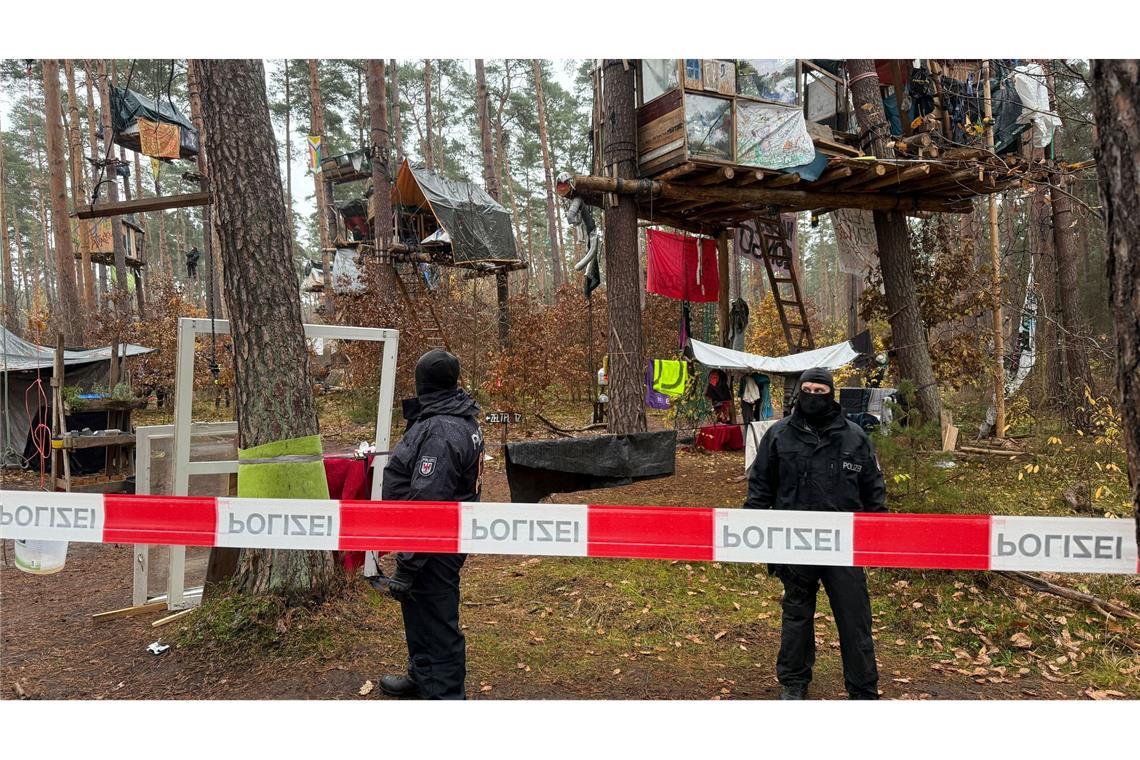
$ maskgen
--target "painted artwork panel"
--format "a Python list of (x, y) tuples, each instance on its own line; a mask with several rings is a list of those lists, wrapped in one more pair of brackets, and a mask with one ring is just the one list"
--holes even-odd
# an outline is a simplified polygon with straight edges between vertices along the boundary
[(733, 157), (732, 134), (732, 100), (688, 93), (685, 96), (685, 119), (686, 135), (690, 156), (698, 158), (709, 158), (725, 161), (731, 161)]
[(737, 61), (737, 70), (736, 74), (737, 92), (742, 95), (791, 105), (798, 104), (797, 79), (797, 59), (742, 59)]

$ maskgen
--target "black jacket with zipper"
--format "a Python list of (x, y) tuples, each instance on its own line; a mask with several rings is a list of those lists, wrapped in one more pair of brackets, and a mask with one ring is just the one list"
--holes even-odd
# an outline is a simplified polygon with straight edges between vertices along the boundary
[(744, 508), (852, 512), (885, 512), (885, 484), (871, 441), (864, 430), (844, 417), (837, 402), (831, 420), (817, 433), (798, 411), (771, 426), (761, 440), (749, 473), (749, 486)]
[[(484, 445), (479, 423), (480, 407), (466, 392), (459, 388), (429, 393), (419, 397), (411, 413), (408, 428), (394, 449), (384, 470), (382, 496), (383, 500), (420, 501), (478, 501), (480, 497)], [(414, 575), (424, 564), (430, 555), (422, 553), (397, 553), (397, 567)]]

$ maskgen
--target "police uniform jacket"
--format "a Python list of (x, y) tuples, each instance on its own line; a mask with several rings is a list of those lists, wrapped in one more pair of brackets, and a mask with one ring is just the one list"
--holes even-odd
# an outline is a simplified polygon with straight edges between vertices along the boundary
[(862, 428), (845, 418), (836, 402), (835, 413), (830, 422), (817, 432), (797, 411), (771, 426), (761, 440), (749, 474), (749, 486), (744, 508), (852, 512), (886, 512), (884, 480), (870, 439)]

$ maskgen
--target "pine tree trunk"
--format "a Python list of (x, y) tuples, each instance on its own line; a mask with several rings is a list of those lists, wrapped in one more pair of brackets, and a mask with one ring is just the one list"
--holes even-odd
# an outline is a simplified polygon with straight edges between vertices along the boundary
[[(938, 387), (933, 372), (928, 342), (915, 285), (914, 265), (905, 215), (900, 212), (873, 212), (879, 254), (894, 349), (900, 376), (913, 382), (916, 388), (917, 404), (924, 421), (940, 420), (941, 404)], [(851, 85), (853, 102), (860, 129), (871, 136), (870, 153), (881, 158), (892, 158), (895, 152), (887, 146), (890, 137), (877, 77), (871, 76)], [(853, 80), (863, 74), (876, 72), (870, 59), (847, 59), (848, 74)]]
[[(222, 282), (224, 274), (224, 265), (216, 243), (216, 235), (213, 206), (207, 205), (202, 207), (202, 236), (204, 263), (206, 267), (208, 280), (205, 285), (208, 314), (227, 318), (226, 302), (222, 289)], [(198, 174), (209, 178), (209, 143), (210, 135), (203, 116), (203, 107), (197, 60), (188, 60), (188, 88), (192, 122), (199, 131), (199, 151), (196, 159)]]
[(16, 323), (15, 315), (17, 310), (17, 294), (14, 289), (13, 262), (11, 257), (8, 224), (8, 218), (5, 207), (5, 191), (6, 183), (4, 169), (4, 140), (2, 126), (0, 124), (0, 266), (3, 270), (3, 290), (4, 298), (0, 315), (0, 324), (10, 329), (15, 329)]
[(431, 171), (435, 169), (433, 146), (433, 130), (431, 94), (432, 87), (431, 76), (431, 59), (424, 59), (424, 87), (425, 109), (425, 132), (423, 150), (427, 169)]
[[(114, 295), (112, 299), (116, 313), (122, 316), (128, 315), (130, 310), (122, 226), (120, 217), (114, 215), (111, 219), (115, 276)], [(98, 65), (98, 71), (103, 132), (103, 150), (100, 159), (112, 160), (114, 156), (110, 98), (106, 61), (100, 58)], [(110, 180), (106, 185), (109, 204), (118, 202), (118, 182), (112, 166), (107, 166), (103, 173), (103, 179)]]
[[(378, 251), (388, 251), (393, 234), (393, 212), (391, 203), (390, 186), (387, 101), (385, 64), (383, 60), (367, 60), (367, 85), (372, 152), (372, 173), (374, 208), (374, 234)], [(396, 292), (396, 274), (392, 263), (382, 260), (375, 265), (379, 267), (380, 291), (390, 302)]]
[[(99, 158), (99, 144), (97, 136), (95, 104), (94, 78), (90, 59), (84, 59), (84, 68), (88, 137), (88, 146), (90, 158), (89, 167), (91, 178), (92, 186), (99, 181), (99, 170), (96, 162)], [(106, 267), (102, 263), (97, 265), (98, 276), (93, 270), (93, 277), (96, 303), (101, 305), (105, 299), (105, 291), (103, 287), (106, 277)], [(89, 198), (84, 202), (89, 202)]]
[[(647, 431), (644, 403), (645, 362), (643, 358), (638, 236), (636, 202), (631, 195), (617, 195), (617, 205), (607, 205), (605, 211), (605, 265), (608, 332), (610, 417), (608, 430), (612, 433), (633, 433)], [(606, 115), (604, 162), (611, 170), (610, 176), (631, 179), (635, 177), (636, 165), (636, 134), (633, 65), (618, 59), (603, 62), (603, 107)]]
[[(1072, 212), (1073, 202), (1068, 189), (1064, 189), (1065, 179), (1059, 172), (1053, 172), (1048, 180), (1052, 210), (1053, 233), (1056, 256), (1065, 382), (1061, 389), (1062, 408), (1070, 424), (1079, 429), (1087, 429), (1088, 419), (1084, 397), (1087, 387), (1091, 392), (1093, 384), (1087, 347), (1088, 329), (1080, 309), (1081, 280), (1078, 270), (1080, 262), (1087, 258), (1088, 252), (1080, 246), (1076, 231), (1077, 222)], [(1046, 65), (1046, 82), (1052, 108), (1056, 111), (1052, 70)], [(1055, 133), (1052, 155), (1054, 162), (1062, 161), (1059, 142)], [(1066, 127), (1063, 120), (1059, 128), (1062, 132)]]
[(400, 106), (401, 98), (401, 92), (399, 80), (399, 67), (396, 59), (390, 59), (389, 64), (391, 71), (391, 100), (392, 106), (391, 111), (393, 128), (392, 133), (394, 140), (394, 148), (397, 168), (404, 161), (402, 127)]
[[(318, 434), (318, 417), (309, 385), (309, 359), (302, 326), (300, 299), (288, 250), (286, 213), (282, 195), (277, 146), (270, 121), (263, 64), (256, 60), (227, 61), (204, 59), (195, 61), (201, 90), (202, 114), (210, 142), (211, 191), (224, 270), (224, 286), (230, 313), (235, 372), (236, 413), (240, 447), (247, 448), (285, 439)], [(338, 574), (331, 551), (242, 550), (239, 562), (238, 589), (247, 593), (276, 592), (294, 600), (320, 598), (327, 594)]]
[[(86, 196), (86, 186), (83, 165), (83, 151), (82, 138), (79, 125), (80, 119), (73, 62), (69, 59), (64, 62), (68, 90), (69, 136), (69, 147), (71, 162), (72, 201), (75, 206), (83, 204)], [(89, 314), (95, 311), (94, 276), (91, 261), (91, 224), (87, 222), (79, 222), (79, 242), (81, 257), (79, 285), (83, 294), (84, 305)]]
[[(483, 59), (475, 59), (477, 112), (481, 137), (481, 147), (484, 182), (487, 193), (497, 201), (501, 201), (499, 182), (494, 153), (489, 110), (489, 100)], [(506, 347), (509, 342), (509, 288), (507, 272), (500, 270), (495, 273), (498, 311), (498, 338), (500, 347)]]
[[(333, 298), (330, 249), (332, 232), (329, 228), (327, 207), (331, 199), (326, 197), (322, 172), (314, 172), (314, 178), (318, 225), (323, 273), (323, 299), (326, 313), (325, 320), (329, 323), (335, 322)], [(310, 136), (321, 136), (321, 157), (325, 155), (327, 148), (324, 144), (324, 117), (319, 82), (318, 62), (314, 59), (308, 59), (311, 114)]]
[(47, 59), (42, 62), (45, 104), (46, 137), (49, 162), (49, 181), (51, 198), (53, 235), (55, 244), (58, 295), (56, 307), (62, 318), (60, 327), (67, 345), (82, 346), (84, 339), (84, 322), (81, 316), (71, 233), (67, 189), (67, 165), (62, 117), (58, 59)]
[[(1047, 190), (1040, 186), (1029, 198), (1026, 240), (1031, 256), (1036, 256), (1035, 278), (1039, 295), (1038, 306), (1038, 352), (1033, 372), (1037, 375), (1038, 399), (1047, 409), (1058, 409), (1062, 383), (1062, 366), (1065, 358), (1060, 343), (1058, 324), (1060, 317), (1059, 296), (1057, 288), (1057, 265), (1054, 247)], [(1042, 149), (1035, 149), (1032, 156), (1034, 162), (1044, 159)]]
[(535, 85), (540, 142), (544, 171), (544, 187), (546, 195), (546, 209), (550, 260), (552, 265), (553, 288), (556, 293), (563, 285), (563, 271), (560, 262), (561, 256), (557, 228), (557, 215), (554, 198), (554, 178), (552, 171), (550, 153), (548, 146), (548, 134), (543, 92), (541, 65), (539, 59), (531, 59)]
[(1107, 231), (1107, 252), (1106, 271), (1116, 336), (1119, 405), (1122, 415), (1122, 430), (1128, 456), (1131, 497), (1136, 519), (1138, 545), (1140, 541), (1140, 213), (1140, 163), (1137, 159), (1140, 154), (1140, 62), (1134, 60), (1093, 60), (1092, 65), (1092, 86), (1097, 139), (1096, 152), (1100, 192), (1106, 213)]
[(285, 59), (284, 64), (285, 123), (286, 171), (286, 184), (285, 201), (287, 213), (289, 236), (289, 245), (291, 256), (294, 255), (294, 246), (296, 231), (293, 207), (292, 178), (292, 150), (291, 127), (291, 79), (289, 69), (289, 60)]

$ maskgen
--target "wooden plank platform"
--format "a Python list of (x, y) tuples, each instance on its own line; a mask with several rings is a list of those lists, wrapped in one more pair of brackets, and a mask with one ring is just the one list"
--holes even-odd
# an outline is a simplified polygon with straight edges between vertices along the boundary
[(149, 197), (114, 203), (82, 206), (77, 207), (71, 216), (81, 219), (98, 218), (188, 207), (208, 205), (211, 201), (209, 191), (175, 195)]
[[(114, 446), (134, 446), (136, 436), (132, 433), (120, 433), (109, 435), (98, 435), (66, 436), (61, 439), (58, 447), (67, 450), (73, 450)], [(53, 449), (55, 443), (53, 440)]]
[(576, 176), (573, 184), (589, 203), (600, 204), (603, 194), (613, 192), (635, 195), (640, 219), (710, 235), (777, 207), (785, 211), (814, 211), (822, 209), (853, 208), (920, 213), (964, 213), (972, 210), (972, 197), (995, 193), (1028, 181), (1041, 180), (1048, 167), (1030, 164), (1018, 156), (997, 156), (979, 148), (943, 150), (938, 158), (915, 158), (908, 156), (886, 159), (832, 155), (822, 175), (812, 182), (785, 171), (741, 167), (691, 160), (661, 175), (637, 180), (623, 180), (617, 185), (610, 177)]

